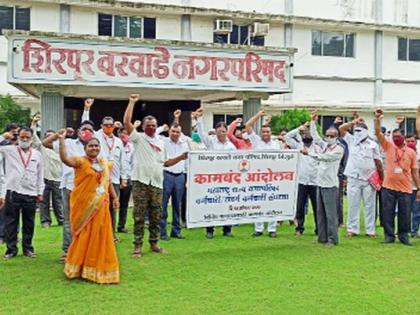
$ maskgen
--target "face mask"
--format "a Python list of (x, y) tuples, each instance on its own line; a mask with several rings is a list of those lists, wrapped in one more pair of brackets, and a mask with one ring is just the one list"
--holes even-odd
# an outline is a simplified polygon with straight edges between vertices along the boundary
[(33, 141), (25, 141), (18, 139), (18, 146), (22, 149), (27, 149), (31, 146), (32, 142)]
[(332, 145), (336, 143), (337, 142), (337, 138), (332, 138), (326, 137), (325, 140), (326, 141), (328, 145)]
[(156, 128), (152, 127), (145, 127), (144, 130), (145, 134), (150, 137), (154, 137), (156, 130)]
[(248, 133), (242, 133), (242, 139), (244, 140), (248, 140), (249, 138), (249, 137)]
[(201, 141), (200, 137), (197, 132), (193, 132), (191, 135), (192, 140), (197, 143), (201, 143)]
[(103, 132), (107, 135), (111, 135), (113, 133), (114, 129), (114, 127), (103, 127)]
[(359, 129), (355, 129), (357, 130), (361, 130), (358, 132), (354, 131), (354, 136), (357, 143), (359, 143), (366, 139), (368, 136), (368, 130), (363, 128)]
[(402, 135), (394, 135), (393, 137), (393, 141), (396, 146), (402, 146), (400, 145), (404, 144), (405, 139), (404, 138)]
[(83, 142), (87, 142), (88, 141), (92, 138), (93, 134), (90, 130), (82, 130), (81, 132), (80, 130), (79, 137)]
[(417, 146), (416, 142), (407, 142), (407, 146), (412, 149), (416, 151), (416, 144)]
[(120, 135), (120, 138), (124, 144), (127, 144), (129, 141), (129, 136), (125, 134), (121, 134), (123, 135)]
[(304, 144), (308, 146), (312, 144), (313, 140), (312, 138), (303, 138), (302, 140)]

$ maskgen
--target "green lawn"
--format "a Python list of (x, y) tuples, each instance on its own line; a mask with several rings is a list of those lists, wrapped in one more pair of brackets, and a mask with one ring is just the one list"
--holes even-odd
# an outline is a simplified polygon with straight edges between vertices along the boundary
[(39, 258), (33, 260), (20, 256), (10, 261), (0, 261), (0, 314), (261, 314), (420, 314), (419, 282), (420, 278), (420, 240), (413, 240), (414, 247), (406, 247), (399, 244), (385, 245), (380, 243), (383, 231), (378, 228), (379, 239), (369, 239), (362, 236), (349, 240), (344, 237), (345, 230), (340, 230), (340, 246), (329, 248), (311, 242), (314, 238), (312, 218), (308, 217), (307, 231), (303, 237), (297, 239), (293, 234), (294, 229), (286, 224), (278, 228), (278, 239), (270, 239), (265, 235), (259, 238), (252, 238), (253, 226), (249, 225), (233, 228), (235, 238), (222, 238), (220, 227), (216, 231), (216, 237), (212, 240), (205, 239), (203, 229), (184, 230), (185, 240), (172, 240), (160, 243), (170, 252), (166, 255), (152, 254), (146, 246), (143, 258), (137, 261), (130, 256), (132, 235), (122, 235), (118, 250), (121, 268), (121, 285), (98, 285), (82, 281), (70, 281), (65, 278), (58, 260), (61, 246), (61, 229), (55, 226), (46, 230), (37, 225), (34, 243)]

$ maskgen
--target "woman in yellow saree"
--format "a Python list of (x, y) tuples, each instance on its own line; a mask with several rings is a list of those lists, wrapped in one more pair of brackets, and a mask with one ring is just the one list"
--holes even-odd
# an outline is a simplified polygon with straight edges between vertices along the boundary
[(111, 167), (107, 161), (97, 158), (100, 151), (100, 143), (94, 137), (85, 143), (85, 157), (71, 157), (67, 156), (64, 142), (65, 130), (60, 130), (58, 134), (60, 145), (60, 156), (64, 164), (75, 169), (74, 189), (70, 198), (70, 220), (72, 232), (72, 242), (69, 248), (64, 269), (65, 274), (69, 279), (81, 278), (102, 284), (119, 283), (120, 277), (118, 260), (114, 243), (111, 220), (109, 209), (110, 195), (112, 200), (114, 208), (119, 208), (119, 203), (112, 185), (110, 185), (110, 172)]

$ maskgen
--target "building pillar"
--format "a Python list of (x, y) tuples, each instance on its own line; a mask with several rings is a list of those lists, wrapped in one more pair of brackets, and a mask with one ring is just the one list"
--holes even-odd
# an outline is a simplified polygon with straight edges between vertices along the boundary
[(181, 18), (181, 40), (184, 41), (190, 41), (192, 40), (191, 25), (191, 15), (182, 15)]
[(64, 127), (64, 96), (58, 93), (47, 92), (43, 92), (41, 96), (41, 116), (42, 136), (46, 130), (51, 129), (57, 131)]
[(61, 4), (60, 7), (60, 29), (59, 27), (60, 33), (70, 33), (70, 5)]
[[(261, 106), (261, 98), (248, 98), (243, 100), (243, 122), (245, 123), (260, 110)], [(254, 127), (254, 130), (258, 133), (260, 129), (261, 125), (261, 121), (258, 121)]]
[[(287, 48), (289, 47), (293, 47), (293, 35), (294, 29), (293, 24), (289, 23), (285, 23), (284, 26), (284, 36), (283, 47)], [(294, 0), (285, 0), (285, 14), (290, 16), (293, 15), (294, 11), (294, 4), (293, 6)], [(292, 93), (286, 93), (284, 96), (284, 100), (291, 102), (292, 100)]]
[[(374, 99), (374, 104), (379, 105), (383, 103), (383, 31), (375, 31), (374, 38)], [(375, 22), (380, 25), (383, 21), (383, 0), (375, 0)]]

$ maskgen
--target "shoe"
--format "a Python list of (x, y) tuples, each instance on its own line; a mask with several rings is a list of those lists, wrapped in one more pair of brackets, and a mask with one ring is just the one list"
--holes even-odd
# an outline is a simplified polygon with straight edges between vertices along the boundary
[(37, 256), (35, 253), (29, 250), (27, 251), (26, 251), (22, 254), (25, 256), (31, 258), (36, 258)]
[(390, 244), (395, 243), (395, 239), (393, 239), (387, 238), (389, 239), (386, 239), (380, 243), (384, 244)]
[(263, 235), (263, 233), (261, 232), (255, 232), (251, 235), (254, 237), (259, 237)]
[(408, 239), (400, 239), (400, 243), (406, 246), (413, 246), (412, 243), (410, 243)]
[(50, 229), (50, 223), (42, 223), (42, 228), (48, 229), (49, 227)]
[[(412, 233), (411, 236), (413, 238), (420, 238), (420, 235), (417, 233)], [(0, 240), (0, 245), (1, 243), (1, 238)]]
[(337, 245), (331, 242), (328, 242), (323, 245), (328, 248), (331, 248)]
[(376, 238), (376, 234), (366, 234), (367, 237), (372, 238)]
[(171, 238), (181, 239), (185, 239), (184, 235), (183, 237), (182, 234), (178, 233), (180, 234), (171, 233)]
[(223, 232), (223, 236), (226, 237), (234, 237), (232, 233), (230, 232)]
[(276, 232), (269, 232), (268, 235), (270, 238), (276, 238), (277, 236)]
[(303, 235), (303, 233), (299, 231), (296, 231), (295, 234), (295, 236), (299, 237)]
[(352, 232), (348, 231), (346, 234), (347, 239), (348, 238), (353, 238), (351, 237), (356, 236), (358, 235)]
[(4, 259), (7, 260), (8, 260), (17, 256), (17, 253), (15, 252), (8, 252), (10, 253), (6, 253), (4, 256)]
[(166, 250), (160, 247), (156, 244), (152, 244), (151, 247), (151, 251), (157, 253), (166, 254), (167, 252)]
[(117, 231), (119, 233), (128, 233), (128, 230), (125, 228), (118, 228)]
[(209, 239), (213, 239), (214, 237), (214, 236), (213, 232), (209, 232), (206, 234), (206, 238)]
[(136, 246), (133, 251), (132, 256), (134, 258), (141, 258), (142, 256), (141, 247)]
[(164, 241), (168, 241), (169, 240), (167, 236), (165, 235), (163, 236), (161, 236), (160, 239)]

